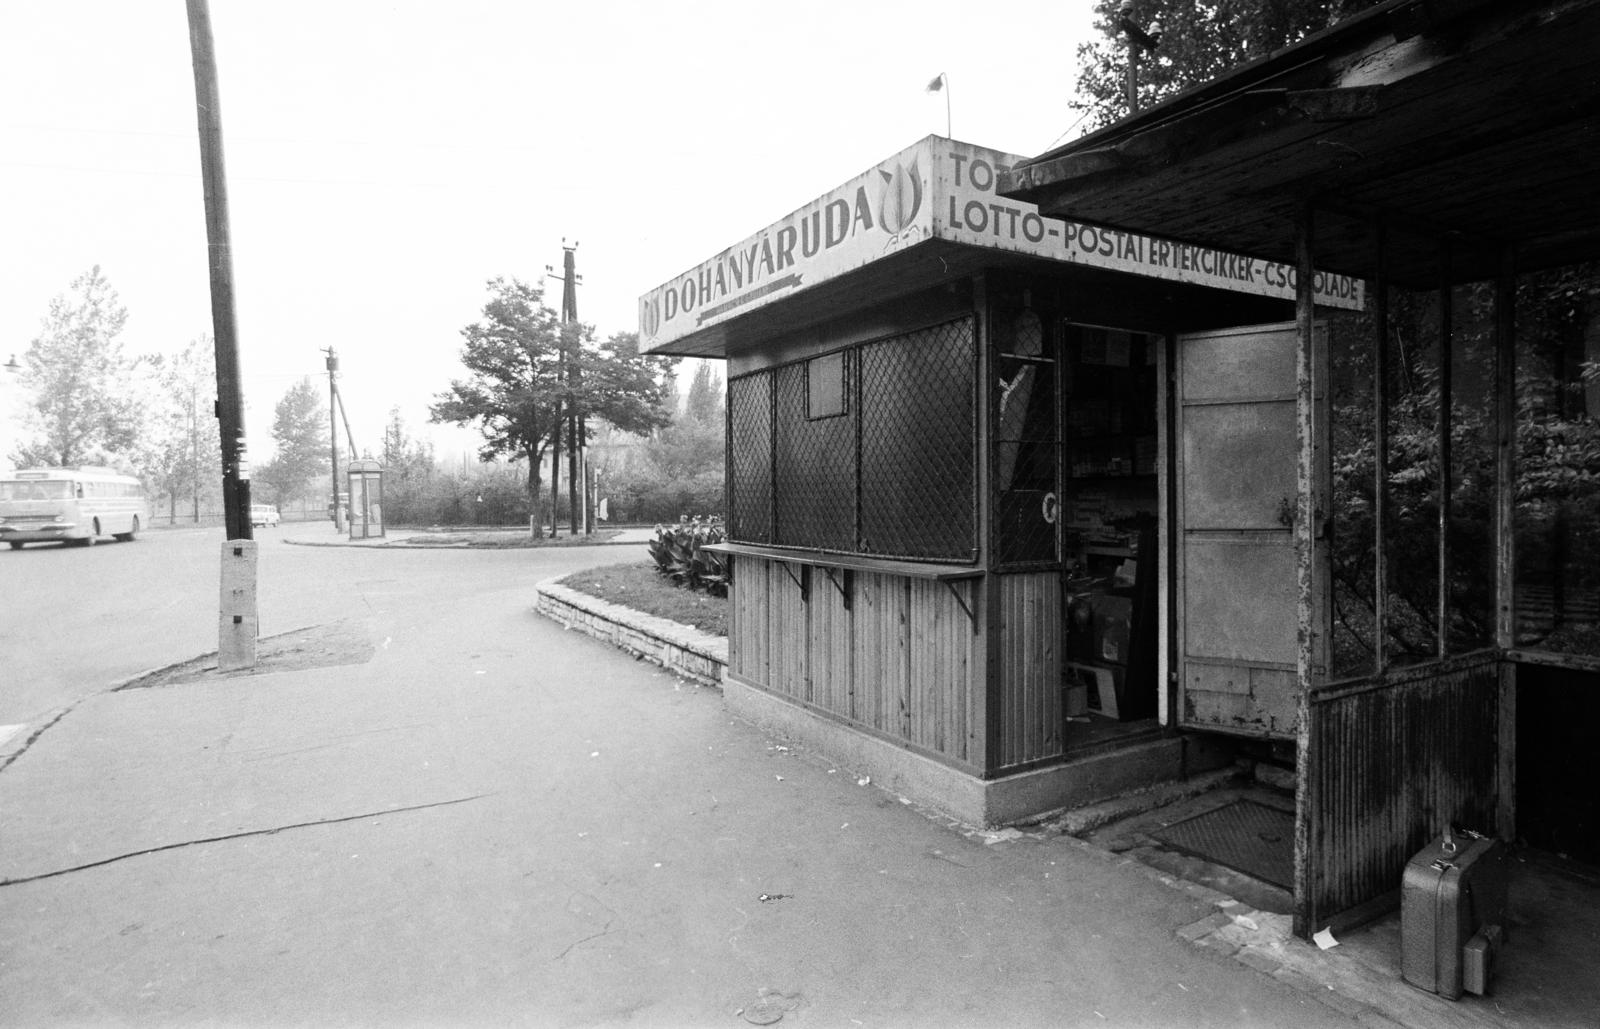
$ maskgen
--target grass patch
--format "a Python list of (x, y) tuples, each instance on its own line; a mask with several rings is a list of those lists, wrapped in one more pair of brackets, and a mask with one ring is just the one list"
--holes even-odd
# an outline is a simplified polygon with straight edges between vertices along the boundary
[(576, 572), (560, 580), (561, 584), (576, 591), (641, 612), (694, 626), (711, 635), (726, 636), (729, 601), (679, 587), (655, 571), (652, 563), (632, 562)]
[(600, 529), (589, 535), (580, 533), (576, 535), (564, 534), (555, 538), (533, 538), (526, 528), (515, 529), (447, 530), (429, 529), (418, 535), (410, 535), (398, 541), (402, 545), (426, 547), (456, 547), (490, 549), (510, 549), (592, 545), (609, 541), (621, 533), (616, 529)]

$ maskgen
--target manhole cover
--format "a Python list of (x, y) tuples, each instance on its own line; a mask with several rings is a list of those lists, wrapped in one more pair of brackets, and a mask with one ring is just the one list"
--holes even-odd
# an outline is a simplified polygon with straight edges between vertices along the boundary
[(1290, 813), (1252, 801), (1236, 801), (1225, 806), (1176, 823), (1152, 835), (1177, 849), (1288, 889), (1293, 889), (1293, 859), (1294, 817)]

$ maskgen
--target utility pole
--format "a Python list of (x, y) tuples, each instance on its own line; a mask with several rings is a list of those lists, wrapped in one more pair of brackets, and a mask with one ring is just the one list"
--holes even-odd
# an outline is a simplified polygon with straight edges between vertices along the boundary
[[(583, 524), (585, 533), (593, 531), (587, 519), (588, 500), (586, 488), (580, 484), (585, 478), (583, 473), (586, 418), (576, 401), (569, 401), (566, 411), (556, 410), (556, 449), (552, 467), (552, 503), (559, 511), (559, 440), (564, 429), (570, 441), (568, 449), (568, 494), (571, 534), (576, 535)], [(557, 380), (567, 387), (567, 393), (574, 398), (581, 389), (582, 373), (580, 357), (577, 351), (577, 315), (576, 288), (583, 281), (575, 271), (575, 252), (578, 242), (568, 246), (563, 238), (563, 290), (560, 316), (563, 328)], [(556, 513), (552, 511), (552, 537), (555, 533)], [(546, 274), (554, 274), (554, 269), (547, 265)], [(569, 341), (574, 352), (568, 355)]]
[(256, 551), (250, 519), (250, 480), (243, 420), (244, 409), (238, 351), (229, 219), (215, 49), (207, 0), (186, 0), (200, 145), (218, 394), (216, 406), (221, 448), (226, 538), (222, 551), (218, 665), (223, 670), (254, 667), (257, 655)]
[(1118, 25), (1127, 43), (1126, 90), (1128, 112), (1130, 116), (1138, 112), (1139, 104), (1137, 89), (1137, 79), (1140, 50), (1152, 52), (1159, 47), (1161, 28), (1159, 21), (1152, 22), (1148, 29), (1141, 28), (1133, 19), (1133, 4), (1127, 3), (1120, 7)]
[(337, 531), (344, 531), (343, 513), (339, 500), (340, 495), (338, 474), (337, 415), (338, 398), (336, 382), (336, 373), (338, 369), (338, 359), (331, 345), (324, 350), (329, 381), (330, 413), (331, 505), (334, 524)]
[[(564, 333), (573, 348), (567, 370), (570, 395), (575, 397), (581, 392), (582, 380), (581, 358), (579, 352), (576, 286), (582, 281), (575, 271), (575, 253), (577, 242), (567, 248), (563, 240), (564, 258), (564, 280), (561, 318), (565, 328)], [(572, 533), (577, 534), (580, 526), (580, 505), (585, 514), (587, 510), (587, 489), (580, 485), (584, 477), (581, 473), (585, 459), (585, 416), (580, 403), (574, 402), (569, 405), (569, 426), (570, 432), (568, 488)]]

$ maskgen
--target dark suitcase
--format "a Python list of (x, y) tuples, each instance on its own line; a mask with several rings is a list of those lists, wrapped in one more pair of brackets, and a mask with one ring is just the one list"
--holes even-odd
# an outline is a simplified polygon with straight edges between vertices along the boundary
[(1454, 1000), (1467, 988), (1480, 995), (1487, 990), (1495, 950), (1504, 940), (1508, 869), (1505, 849), (1499, 841), (1471, 833), (1458, 835), (1448, 832), (1410, 859), (1403, 875), (1401, 905), (1402, 975), (1407, 983)]

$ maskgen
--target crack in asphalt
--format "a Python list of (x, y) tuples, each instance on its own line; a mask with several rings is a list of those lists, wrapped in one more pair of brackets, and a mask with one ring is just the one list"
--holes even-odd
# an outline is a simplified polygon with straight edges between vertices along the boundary
[(7, 757), (3, 764), (0, 764), (0, 772), (2, 772), (29, 750), (34, 743), (48, 730), (72, 712), (81, 700), (65, 708), (48, 721), (43, 724), (31, 734), (16, 751)]
[(194, 846), (256, 836), (271, 835), (287, 830), (336, 824), (459, 804), (483, 798), (494, 794), (478, 794), (465, 797), (339, 817), (295, 823), (264, 829), (252, 830), (158, 846), (130, 852), (76, 866), (24, 877), (0, 879), (0, 888), (33, 882), (96, 868), (131, 858)]

